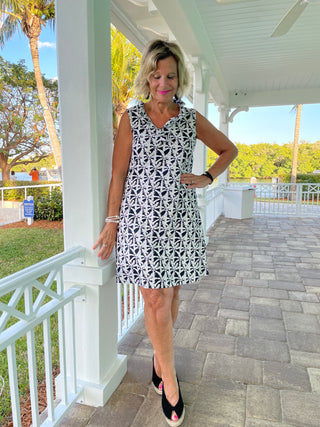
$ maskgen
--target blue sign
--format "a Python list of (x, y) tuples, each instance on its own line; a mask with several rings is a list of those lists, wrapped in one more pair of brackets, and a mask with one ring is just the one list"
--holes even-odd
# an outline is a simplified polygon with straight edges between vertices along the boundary
[(27, 201), (29, 200), (24, 200), (24, 217), (29, 218), (33, 218), (34, 216), (34, 202), (33, 200)]

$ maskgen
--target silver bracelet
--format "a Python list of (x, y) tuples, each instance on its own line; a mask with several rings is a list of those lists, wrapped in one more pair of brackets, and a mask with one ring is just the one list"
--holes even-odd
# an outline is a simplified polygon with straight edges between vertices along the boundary
[(120, 216), (118, 215), (114, 215), (112, 216), (108, 216), (105, 220), (106, 223), (112, 222), (113, 223), (119, 223), (120, 221)]

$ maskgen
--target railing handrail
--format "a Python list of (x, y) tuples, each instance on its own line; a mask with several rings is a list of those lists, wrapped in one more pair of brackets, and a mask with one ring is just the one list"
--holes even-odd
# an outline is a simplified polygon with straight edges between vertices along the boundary
[(40, 324), (47, 318), (57, 312), (59, 308), (63, 307), (80, 295), (84, 292), (83, 288), (77, 287), (72, 287), (63, 294), (60, 302), (54, 301), (47, 302), (45, 306), (40, 308), (39, 310), (33, 318), (26, 321), (21, 320), (13, 325), (8, 329), (1, 332), (0, 337), (0, 352), (4, 350), (7, 346), (16, 341), (25, 335), (29, 331), (33, 329)]
[(283, 182), (279, 183), (265, 182), (267, 183), (261, 182), (252, 183), (246, 182), (247, 183), (241, 182), (230, 182), (232, 183), (228, 183), (227, 186), (248, 186), (252, 187), (257, 186), (319, 186), (320, 188), (320, 183), (289, 183)]
[(28, 189), (31, 189), (44, 188), (48, 187), (51, 196), (51, 192), (54, 187), (61, 187), (62, 189), (63, 185), (61, 181), (56, 183), (42, 184), (30, 185), (18, 186), (0, 187), (1, 195), (1, 200), (2, 206), (5, 201), (7, 202), (11, 200), (4, 200), (4, 192), (6, 191), (17, 190), (24, 190), (24, 198), (26, 199), (27, 197)]
[(44, 187), (57, 186), (62, 186), (62, 183), (60, 182), (56, 183), (40, 184), (35, 185), (31, 185), (15, 186), (4, 186), (0, 187), (0, 190), (6, 191), (7, 190), (19, 189), (32, 188)]

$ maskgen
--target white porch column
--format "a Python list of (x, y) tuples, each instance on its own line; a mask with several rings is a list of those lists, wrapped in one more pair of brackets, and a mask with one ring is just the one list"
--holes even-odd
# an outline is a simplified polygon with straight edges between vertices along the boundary
[[(229, 123), (233, 122), (233, 117), (234, 119), (235, 115), (242, 111), (248, 111), (250, 107), (246, 106), (240, 106), (236, 108), (230, 114), (230, 109), (227, 108), (222, 106), (223, 107), (219, 107), (220, 117), (219, 130), (225, 134), (228, 138), (229, 124)], [(226, 184), (227, 182), (228, 173), (228, 169), (227, 168), (218, 178), (218, 184)]]
[[(204, 67), (199, 58), (194, 58), (193, 63), (194, 68), (193, 83), (193, 105), (196, 110), (206, 118), (208, 115), (208, 71), (205, 66)], [(197, 140), (194, 152), (194, 158), (193, 173), (199, 175), (206, 171), (207, 167), (207, 148), (201, 141)], [(202, 189), (197, 189), (198, 201), (203, 226), (205, 235), (206, 235), (207, 226), (206, 221), (206, 188)]]
[(104, 405), (119, 384), (126, 371), (126, 357), (117, 355), (117, 295), (114, 277), (115, 271), (114, 258), (107, 262), (100, 262), (92, 248), (103, 226), (106, 213), (107, 190), (110, 178), (113, 141), (112, 132), (111, 65), (110, 56), (110, 0), (56, 0), (57, 43), (63, 165), (64, 225), (65, 249), (80, 245), (86, 248), (85, 259), (81, 262), (67, 266), (64, 272), (64, 279), (66, 287), (80, 284), (85, 287), (85, 297), (76, 303), (76, 314), (77, 377), (84, 386), (83, 403), (96, 406)]
[[(201, 114), (206, 117), (208, 116), (208, 72), (202, 65), (199, 58), (194, 58), (193, 64), (194, 68), (193, 81), (193, 105), (196, 110)], [(207, 148), (201, 141), (197, 141), (194, 153), (194, 163), (193, 172), (196, 174), (202, 174), (206, 170), (207, 160)]]

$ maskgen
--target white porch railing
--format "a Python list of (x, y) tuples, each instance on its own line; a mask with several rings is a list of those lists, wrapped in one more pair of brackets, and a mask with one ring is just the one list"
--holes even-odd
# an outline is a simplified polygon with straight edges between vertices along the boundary
[[(83, 293), (81, 287), (74, 287), (64, 291), (62, 272), (63, 266), (69, 262), (84, 255), (84, 248), (76, 247), (25, 269), (0, 280), (0, 309), (2, 313), (0, 319), (0, 352), (7, 349), (7, 358), (13, 422), (14, 426), (21, 426), (19, 384), (17, 367), (16, 342), (26, 335), (31, 406), (32, 408), (32, 423), (33, 427), (42, 426), (55, 426), (62, 419), (66, 412), (79, 397), (81, 390), (77, 383), (74, 327), (70, 327), (70, 333), (66, 338), (65, 327), (65, 321), (70, 325), (74, 325), (74, 300)], [(38, 404), (37, 353), (35, 342), (35, 328), (42, 323), (43, 329), (43, 339), (47, 401), (46, 418), (40, 417)], [(59, 336), (60, 390), (60, 402), (54, 401), (52, 365), (51, 316), (58, 312)], [(46, 276), (44, 285), (39, 279)], [(71, 367), (67, 377), (67, 364)], [(3, 303), (5, 296), (9, 302)]]
[(223, 193), (224, 185), (218, 185), (214, 187), (209, 187), (205, 194), (206, 194), (204, 204), (205, 202), (205, 206), (206, 216), (205, 214), (206, 222), (206, 231), (210, 230), (209, 229), (215, 222), (223, 212), (223, 208), (224, 204), (223, 199)]
[(121, 340), (134, 324), (139, 317), (143, 313), (144, 304), (142, 296), (138, 288), (138, 285), (132, 285), (122, 284), (118, 286), (117, 290), (118, 318), (118, 342)]
[(254, 209), (253, 211), (254, 215), (267, 215), (300, 216), (320, 216), (320, 184), (300, 184), (281, 183), (275, 184), (271, 183), (267, 184), (258, 183), (254, 184), (255, 190)]

